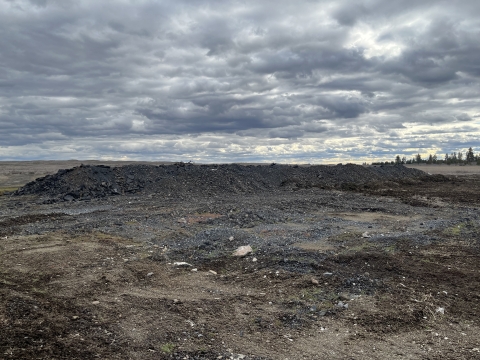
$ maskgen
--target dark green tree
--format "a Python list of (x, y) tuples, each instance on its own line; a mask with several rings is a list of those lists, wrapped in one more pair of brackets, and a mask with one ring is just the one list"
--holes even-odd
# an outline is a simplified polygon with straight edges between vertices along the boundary
[(415, 157), (415, 162), (419, 164), (422, 162), (422, 159), (420, 154), (418, 153)]
[(457, 154), (458, 153), (455, 152), (451, 153), (450, 158), (452, 163), (456, 164), (457, 162)]
[(472, 147), (470, 147), (467, 152), (466, 155), (466, 159), (467, 163), (470, 163), (475, 161), (475, 157)]

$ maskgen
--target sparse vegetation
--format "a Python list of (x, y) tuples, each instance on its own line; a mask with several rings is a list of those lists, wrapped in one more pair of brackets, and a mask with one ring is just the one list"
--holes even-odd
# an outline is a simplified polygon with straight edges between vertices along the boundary
[(161, 344), (160, 350), (164, 353), (168, 354), (172, 353), (175, 348), (175, 345), (172, 343), (166, 343), (162, 345)]
[(378, 162), (372, 162), (372, 165), (389, 165), (412, 164), (435, 164), (442, 165), (440, 164), (453, 165), (480, 165), (480, 154), (475, 154), (471, 146), (465, 153), (460, 151), (456, 152), (446, 153), (443, 158), (435, 154), (429, 154), (427, 158), (422, 158), (421, 154), (417, 154), (412, 158), (407, 160), (405, 156), (396, 155), (395, 159), (394, 161)]
[(11, 193), (12, 193), (18, 189), (20, 187), (0, 187), (0, 196), (5, 195)]

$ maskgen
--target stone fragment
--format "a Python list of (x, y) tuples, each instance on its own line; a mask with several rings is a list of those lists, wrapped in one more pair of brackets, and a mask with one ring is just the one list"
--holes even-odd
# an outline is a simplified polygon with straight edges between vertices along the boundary
[(188, 267), (192, 266), (192, 265), (186, 262), (174, 262), (173, 265), (179, 267)]
[(311, 278), (311, 283), (314, 285), (319, 285), (319, 281), (317, 279), (313, 278)]
[(349, 309), (348, 308), (348, 304), (341, 301), (339, 301), (336, 306), (339, 308)]
[(245, 256), (253, 251), (253, 250), (250, 245), (245, 245), (247, 246), (241, 246), (236, 249), (233, 253), (232, 255), (234, 256), (241, 257)]

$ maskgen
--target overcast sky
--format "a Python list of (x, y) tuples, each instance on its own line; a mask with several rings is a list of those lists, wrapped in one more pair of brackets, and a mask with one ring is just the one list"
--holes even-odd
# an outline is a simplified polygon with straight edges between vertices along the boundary
[(480, 152), (480, 1), (476, 0), (372, 0), (368, 1), (198, 0), (126, 1), (88, 0), (0, 0), (0, 159), (130, 159), (211, 162), (269, 161), (284, 162), (359, 162), (394, 158), (397, 153), (405, 155), (452, 152), (473, 147), (475, 152)]

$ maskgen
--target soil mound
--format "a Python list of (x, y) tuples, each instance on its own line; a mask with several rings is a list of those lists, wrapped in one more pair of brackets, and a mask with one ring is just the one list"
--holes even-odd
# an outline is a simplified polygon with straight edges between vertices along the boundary
[(129, 193), (153, 193), (179, 197), (191, 195), (210, 195), (256, 193), (267, 191), (291, 190), (314, 187), (333, 189), (355, 190), (360, 185), (389, 181), (410, 181), (427, 176), (423, 171), (399, 166), (368, 167), (350, 164), (333, 166), (322, 165), (301, 167), (296, 165), (253, 165), (243, 166), (235, 164), (219, 165), (196, 165), (181, 163), (171, 165), (130, 165), (119, 167), (81, 165), (67, 170), (59, 170), (56, 174), (45, 176), (27, 184), (16, 192), (15, 195), (33, 194), (44, 196), (47, 202), (85, 200)]

